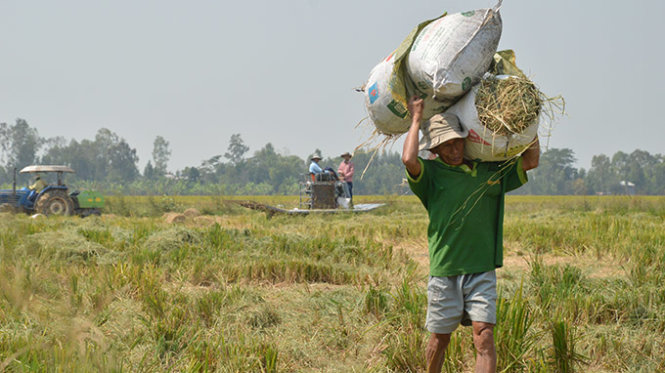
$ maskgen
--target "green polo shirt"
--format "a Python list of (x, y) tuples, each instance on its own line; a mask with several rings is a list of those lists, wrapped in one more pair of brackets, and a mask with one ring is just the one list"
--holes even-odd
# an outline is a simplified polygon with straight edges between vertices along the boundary
[(434, 160), (418, 159), (421, 165), (421, 174), (415, 179), (406, 171), (410, 188), (423, 204), (429, 214), (428, 240), (430, 263), (430, 275), (441, 277), (486, 272), (502, 266), (503, 258), (502, 235), (505, 193), (519, 187), (527, 182), (526, 172), (522, 169), (522, 157), (516, 160), (505, 162), (474, 162), (472, 169), (466, 165), (450, 166), (438, 158)]

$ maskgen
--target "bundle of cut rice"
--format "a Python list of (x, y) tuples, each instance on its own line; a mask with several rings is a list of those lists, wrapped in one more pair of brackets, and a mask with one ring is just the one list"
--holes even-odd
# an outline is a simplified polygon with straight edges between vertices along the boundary
[(534, 140), (537, 134), (540, 114), (545, 97), (535, 86), (531, 81), (523, 77), (511, 76), (495, 76), (487, 74), (485, 78), (447, 112), (457, 115), (460, 122), (469, 132), (465, 146), (465, 156), (470, 159), (484, 161), (499, 161), (511, 158), (525, 150)]
[(478, 111), (478, 118), (481, 124), (496, 135), (502, 135), (521, 134), (529, 127), (537, 122), (543, 100), (542, 95), (531, 81), (525, 78), (517, 77), (495, 77), (491, 76), (481, 82), (476, 93), (475, 105)]

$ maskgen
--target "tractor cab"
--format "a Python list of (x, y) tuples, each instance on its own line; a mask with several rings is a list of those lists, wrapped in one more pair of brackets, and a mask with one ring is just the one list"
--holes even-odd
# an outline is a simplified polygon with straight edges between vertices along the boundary
[[(49, 213), (59, 215), (70, 215), (74, 208), (73, 203), (68, 203), (67, 198), (62, 197), (67, 196), (68, 188), (63, 181), (63, 173), (74, 173), (74, 170), (67, 166), (49, 165), (32, 165), (24, 168), (19, 172), (23, 174), (34, 174), (36, 178), (35, 182), (31, 185), (23, 189), (27, 194), (22, 206), (25, 208), (42, 211), (36, 206), (39, 201), (54, 200), (50, 203), (47, 203)], [(55, 173), (55, 179), (47, 177)], [(56, 194), (63, 198), (53, 198)]]
[(13, 189), (0, 191), (0, 211), (22, 211), (28, 213), (40, 213), (46, 215), (78, 215), (85, 216), (93, 214), (100, 214), (100, 210), (104, 204), (103, 196), (97, 192), (87, 191), (70, 193), (68, 186), (64, 182), (64, 173), (75, 173), (70, 167), (59, 165), (31, 165), (19, 171), (23, 174), (35, 174), (35, 181), (32, 185), (16, 190), (16, 169), (14, 175)]

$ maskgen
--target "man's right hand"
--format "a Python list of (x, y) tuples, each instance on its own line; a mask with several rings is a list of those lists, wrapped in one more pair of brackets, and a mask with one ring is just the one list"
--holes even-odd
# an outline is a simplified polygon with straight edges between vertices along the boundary
[(417, 119), (419, 122), (422, 117), (422, 115), (424, 108), (424, 101), (423, 99), (418, 97), (419, 96), (412, 96), (409, 101), (408, 104), (408, 109), (411, 114), (412, 118)]

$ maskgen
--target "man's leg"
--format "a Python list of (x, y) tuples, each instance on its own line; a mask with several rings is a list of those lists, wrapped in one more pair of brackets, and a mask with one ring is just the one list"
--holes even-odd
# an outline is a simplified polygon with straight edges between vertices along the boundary
[(496, 372), (496, 353), (493, 335), (493, 331), (494, 325), (489, 323), (472, 321), (473, 333), (473, 340), (477, 353), (475, 373)]
[(441, 334), (431, 333), (431, 335), (426, 349), (427, 371), (429, 373), (440, 373), (441, 371), (444, 359), (445, 351), (450, 341), (450, 334)]
[(426, 360), (428, 372), (433, 372), (440, 373), (444, 359), (445, 351), (450, 341), (451, 334), (458, 326), (463, 315), (463, 298), (461, 289), (460, 276), (442, 277), (438, 277), (430, 276), (428, 284), (428, 301), (426, 327), (431, 334), (426, 350)]
[(476, 372), (495, 372), (496, 368), (496, 354), (493, 333), (493, 329), (496, 322), (496, 272), (493, 270), (488, 272), (466, 275), (464, 280), (465, 308), (465, 315), (462, 321), (463, 325), (472, 325), (473, 329), (473, 341), (477, 352), (476, 365)]

